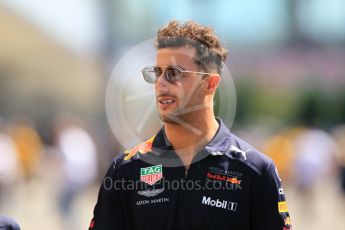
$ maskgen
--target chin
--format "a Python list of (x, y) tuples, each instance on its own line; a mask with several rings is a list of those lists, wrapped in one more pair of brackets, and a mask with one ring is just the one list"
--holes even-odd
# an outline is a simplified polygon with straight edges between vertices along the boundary
[(182, 125), (182, 123), (189, 123), (191, 117), (189, 113), (189, 115), (175, 115), (172, 113), (164, 114), (160, 113), (159, 116), (161, 121), (165, 123), (173, 124), (178, 125)]
[(169, 115), (161, 114), (159, 114), (159, 117), (162, 122), (172, 124), (177, 124), (177, 122), (175, 120), (171, 119)]

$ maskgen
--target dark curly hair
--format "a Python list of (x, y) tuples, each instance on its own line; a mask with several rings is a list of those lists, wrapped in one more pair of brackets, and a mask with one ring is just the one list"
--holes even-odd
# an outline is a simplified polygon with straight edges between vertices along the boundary
[(157, 49), (169, 47), (178, 47), (186, 45), (193, 47), (196, 49), (197, 56), (195, 61), (197, 65), (200, 65), (205, 71), (212, 72), (216, 71), (217, 73), (221, 74), (223, 66), (227, 56), (227, 50), (221, 46), (219, 38), (215, 35), (214, 30), (210, 27), (201, 25), (193, 21), (188, 21), (183, 23), (176, 21), (171, 21), (165, 26), (159, 29), (157, 34), (156, 43), (156, 47)]

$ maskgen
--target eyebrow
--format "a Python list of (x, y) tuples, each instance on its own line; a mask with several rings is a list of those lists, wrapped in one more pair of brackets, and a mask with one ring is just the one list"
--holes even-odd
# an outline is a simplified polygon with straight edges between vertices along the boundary
[(170, 65), (166, 67), (177, 67), (183, 70), (187, 70), (185, 68), (179, 65)]

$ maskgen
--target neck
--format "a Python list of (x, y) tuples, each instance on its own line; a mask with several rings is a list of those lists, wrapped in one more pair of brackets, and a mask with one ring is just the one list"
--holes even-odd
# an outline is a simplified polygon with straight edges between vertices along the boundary
[(168, 123), (164, 123), (164, 127), (166, 135), (169, 141), (172, 145), (176, 153), (180, 158), (184, 164), (187, 169), (192, 161), (194, 157), (202, 147), (209, 143), (214, 136), (217, 131), (219, 125), (213, 114), (213, 110), (210, 114), (200, 114), (200, 112), (187, 123), (176, 124)]

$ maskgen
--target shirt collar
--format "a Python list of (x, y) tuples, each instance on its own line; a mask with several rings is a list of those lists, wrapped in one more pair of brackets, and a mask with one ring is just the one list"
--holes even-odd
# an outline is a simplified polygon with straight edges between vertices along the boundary
[(216, 119), (219, 124), (219, 125), (218, 129), (216, 133), (209, 143), (203, 148), (212, 155), (224, 155), (224, 154), (229, 147), (230, 146), (230, 142), (231, 136), (230, 132), (224, 123), (220, 118), (216, 118)]
[[(230, 145), (231, 138), (231, 134), (229, 130), (224, 123), (220, 118), (216, 118), (217, 121), (219, 125), (218, 129), (216, 133), (209, 143), (203, 148), (205, 150), (210, 154), (215, 156), (220, 155), (224, 155), (227, 150), (229, 149)], [(157, 134), (153, 142), (153, 148), (157, 149), (166, 150), (173, 150), (173, 148), (167, 137), (165, 133), (164, 127), (162, 127), (160, 131)]]

